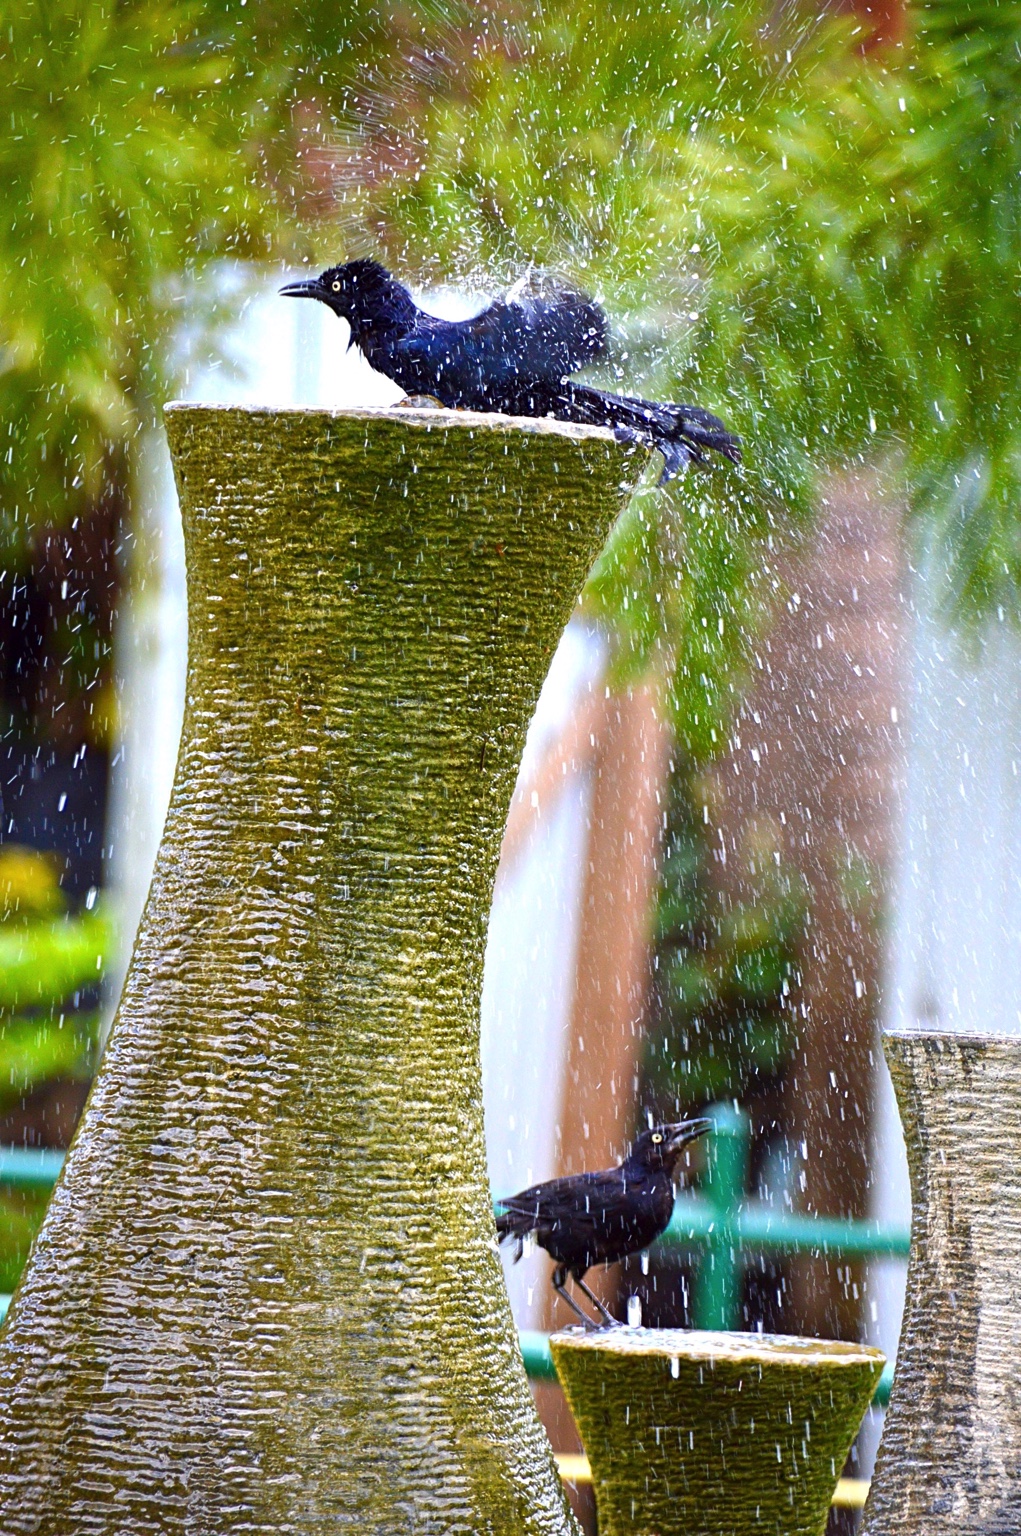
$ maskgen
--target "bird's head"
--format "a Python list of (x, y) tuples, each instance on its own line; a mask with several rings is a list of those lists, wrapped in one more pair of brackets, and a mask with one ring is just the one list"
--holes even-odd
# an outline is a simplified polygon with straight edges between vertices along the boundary
[(632, 1146), (627, 1161), (632, 1165), (637, 1164), (650, 1171), (665, 1170), (671, 1177), (685, 1147), (713, 1128), (713, 1120), (702, 1117), (671, 1124), (656, 1125), (641, 1133)]
[(327, 269), (317, 278), (287, 284), (279, 290), (282, 295), (317, 299), (350, 323), (352, 341), (358, 343), (370, 333), (391, 331), (406, 332), (414, 323), (415, 307), (410, 295), (379, 263), (365, 258)]

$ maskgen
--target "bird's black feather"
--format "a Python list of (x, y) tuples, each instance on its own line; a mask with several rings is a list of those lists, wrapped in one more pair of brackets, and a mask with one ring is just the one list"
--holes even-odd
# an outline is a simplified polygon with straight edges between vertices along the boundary
[[(550, 295), (529, 295), (497, 300), (476, 316), (457, 324), (457, 330), (451, 335), (450, 322), (439, 321), (445, 346), (466, 372), (476, 368), (490, 389), (517, 389), (523, 380), (557, 383), (601, 358), (606, 352), (606, 320), (599, 307), (579, 294), (563, 290)], [(436, 335), (427, 315), (423, 338), (431, 342)], [(415, 335), (408, 339), (415, 346)]]

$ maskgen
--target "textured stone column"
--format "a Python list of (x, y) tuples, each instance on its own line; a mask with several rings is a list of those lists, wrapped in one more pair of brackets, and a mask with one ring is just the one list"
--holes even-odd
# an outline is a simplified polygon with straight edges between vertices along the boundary
[(477, 1016), (488, 902), (520, 748), (549, 659), (591, 562), (645, 461), (600, 430), (436, 411), (324, 412), (171, 406), (167, 417), (189, 548), (190, 657), (183, 742), (163, 843), (110, 1045), (0, 1344), (0, 1506), (4, 1536), (286, 1533), (565, 1533), (574, 1528), (528, 1393), (497, 1259), (484, 1156)]
[(952, 1530), (963, 1536), (1015, 1536), (1021, 1525), (1021, 1039), (926, 1032), (887, 1033), (884, 1043), (905, 1130), (912, 1187), (912, 1242), (905, 1310), (894, 1385), (863, 1528), (867, 1536), (917, 1536)]
[(552, 1354), (591, 1464), (601, 1536), (823, 1536), (836, 1482), (885, 1363), (879, 1350), (844, 1342), (729, 1332), (630, 1330), (584, 1334), (579, 1328), (552, 1336)]

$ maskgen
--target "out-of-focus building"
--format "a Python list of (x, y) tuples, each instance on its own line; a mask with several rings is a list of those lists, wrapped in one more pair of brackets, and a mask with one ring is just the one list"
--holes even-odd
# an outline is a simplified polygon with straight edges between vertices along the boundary
[[(757, 648), (755, 674), (742, 705), (730, 749), (716, 767), (722, 850), (738, 853), (743, 829), (760, 819), (768, 820), (780, 856), (799, 872), (808, 891), (808, 920), (802, 949), (793, 1058), (784, 1082), (783, 1123), (772, 1132), (784, 1149), (793, 1205), (804, 1212), (862, 1218), (873, 1213), (875, 1104), (885, 1073), (877, 1034), (885, 1021), (887, 907), (896, 869), (905, 766), (903, 734), (911, 626), (899, 507), (874, 479), (862, 477), (830, 483), (823, 495), (816, 530), (805, 548), (778, 568), (785, 594), (776, 622)], [(863, 1264), (819, 1257), (785, 1263), (789, 1292), (780, 1314), (786, 1328), (824, 1336), (857, 1337), (872, 1325)], [(721, 881), (741, 880), (742, 862), (736, 857), (720, 864)]]

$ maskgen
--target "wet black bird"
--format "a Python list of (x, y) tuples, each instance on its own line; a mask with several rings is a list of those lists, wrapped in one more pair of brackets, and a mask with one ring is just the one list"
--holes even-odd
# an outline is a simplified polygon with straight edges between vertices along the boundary
[(358, 346), (372, 367), (396, 382), (409, 395), (430, 395), (444, 406), (525, 416), (548, 416), (571, 422), (612, 427), (621, 436), (644, 442), (663, 453), (662, 483), (690, 463), (702, 463), (707, 449), (738, 462), (739, 442), (716, 416), (695, 405), (661, 404), (613, 394), (573, 381), (569, 376), (605, 356), (607, 323), (600, 307), (590, 299), (567, 290), (549, 294), (508, 294), (471, 319), (447, 322), (419, 310), (408, 291), (376, 262), (362, 259), (328, 269), (317, 278), (288, 284), (280, 290), (283, 295), (318, 299), (350, 324), (350, 343)]
[(569, 1274), (611, 1327), (617, 1322), (584, 1282), (584, 1274), (594, 1263), (613, 1263), (648, 1246), (668, 1226), (674, 1206), (673, 1178), (684, 1147), (712, 1128), (712, 1120), (701, 1118), (649, 1128), (638, 1137), (619, 1168), (552, 1180), (498, 1201), (496, 1224), (500, 1241), (516, 1239), (515, 1263), (522, 1255), (525, 1239), (531, 1237), (556, 1261), (551, 1284), (587, 1327), (593, 1324), (565, 1290), (565, 1282)]

